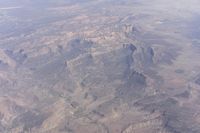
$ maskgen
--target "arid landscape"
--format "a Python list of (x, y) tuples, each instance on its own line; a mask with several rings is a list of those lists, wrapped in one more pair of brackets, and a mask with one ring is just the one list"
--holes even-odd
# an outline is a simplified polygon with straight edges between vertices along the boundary
[(184, 0), (113, 0), (0, 0), (0, 133), (200, 133), (200, 5), (200, 0), (192, 0), (188, 1)]

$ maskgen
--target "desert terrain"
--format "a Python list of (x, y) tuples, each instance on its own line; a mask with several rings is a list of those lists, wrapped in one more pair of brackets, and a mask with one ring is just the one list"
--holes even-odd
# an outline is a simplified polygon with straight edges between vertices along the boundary
[(0, 133), (200, 133), (200, 11), (200, 1), (196, 0), (179, 0), (175, 1), (171, 0), (59, 0), (0, 0)]

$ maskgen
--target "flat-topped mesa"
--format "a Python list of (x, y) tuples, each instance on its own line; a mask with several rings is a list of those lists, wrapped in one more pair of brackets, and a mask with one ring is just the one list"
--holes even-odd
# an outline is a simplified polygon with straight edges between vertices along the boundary
[(15, 52), (11, 50), (5, 50), (5, 53), (18, 64), (22, 64), (27, 58), (27, 54), (25, 53), (23, 49), (19, 49), (21, 50)]
[(94, 42), (85, 40), (79, 39), (74, 39), (68, 42), (67, 50), (63, 49), (62, 52), (63, 50), (63, 54), (67, 59), (68, 60), (75, 58), (83, 54), (90, 52), (90, 50), (93, 44), (93, 43)]
[(68, 46), (71, 48), (76, 49), (74, 48), (79, 49), (87, 49), (91, 47), (93, 43), (94, 42), (82, 39), (76, 38), (78, 39), (74, 39), (69, 42), (68, 41)]
[(152, 47), (148, 47), (147, 49), (147, 53), (152, 57), (154, 56), (154, 51)]
[(138, 30), (135, 25), (131, 24), (125, 24), (123, 27), (124, 32), (129, 33), (133, 33), (138, 32)]
[(134, 44), (128, 43), (130, 44), (123, 44), (123, 48), (129, 49), (133, 52), (138, 49), (135, 47), (137, 46), (132, 45)]
[(154, 52), (154, 51), (152, 47), (148, 47), (146, 48), (142, 48), (142, 52), (141, 50), (142, 53), (141, 53), (144, 59), (144, 61), (149, 62), (153, 62)]
[(195, 81), (196, 84), (200, 85), (200, 74)]
[(136, 64), (139, 64), (139, 66), (137, 67), (145, 69), (153, 65), (154, 63), (154, 57), (155, 53), (152, 47), (140, 47), (140, 50), (139, 48), (137, 54), (136, 52), (135, 60)]
[(12, 68), (15, 68), (16, 67), (16, 63), (12, 58), (11, 59), (7, 53), (6, 55), (6, 52), (4, 50), (0, 49), (0, 65), (3, 64), (7, 65)]

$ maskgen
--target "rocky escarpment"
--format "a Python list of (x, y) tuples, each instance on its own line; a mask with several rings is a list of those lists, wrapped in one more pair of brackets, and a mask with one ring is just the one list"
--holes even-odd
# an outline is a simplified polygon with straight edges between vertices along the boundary
[[(32, 74), (30, 79), (35, 79), (30, 81), (28, 79), (24, 79), (28, 83), (24, 83), (22, 78), (22, 83), (19, 87), (23, 89), (19, 90), (26, 92), (27, 96), (33, 94), (37, 95), (29, 102), (36, 102), (33, 107), (38, 110), (27, 109), (13, 120), (12, 125), (12, 131), (22, 125), (21, 131), (34, 131), (45, 124), (50, 116), (43, 111), (43, 109), (53, 106), (52, 104), (48, 105), (46, 101), (56, 102), (56, 99), (64, 99), (66, 106), (69, 106), (69, 112), (71, 112), (68, 117), (74, 116), (86, 119), (87, 117), (91, 122), (97, 121), (97, 118), (104, 119), (111, 113), (114, 108), (121, 104), (121, 100), (125, 103), (132, 104), (137, 99), (145, 95), (145, 89), (147, 86), (147, 78), (145, 74), (136, 70), (134, 65), (137, 63), (143, 63), (148, 60), (147, 56), (153, 52), (148, 53), (144, 52), (140, 54), (144, 60), (138, 61), (137, 54), (139, 47), (129, 43), (121, 44), (121, 46), (109, 51), (96, 52), (91, 50), (97, 47), (92, 41), (77, 39), (68, 42), (67, 47), (59, 47), (59, 54), (49, 53), (35, 57), (29, 57), (20, 65), (29, 70)], [(72, 130), (76, 130), (76, 126), (66, 126)], [(29, 85), (33, 86), (31, 90), (24, 89)], [(12, 57), (14, 53), (8, 51), (7, 53)], [(99, 126), (103, 124), (99, 120), (96, 124)], [(20, 51), (19, 58), (24, 51)], [(71, 125), (74, 121), (73, 121), (68, 123)], [(65, 114), (66, 109), (65, 108), (63, 114)], [(58, 121), (62, 122), (63, 118)], [(38, 91), (42, 92), (39, 95)], [(18, 72), (22, 71), (20, 68)], [(82, 123), (77, 121), (80, 125)], [(65, 118), (66, 121), (69, 118)], [(45, 60), (38, 60), (43, 59)], [(41, 65), (34, 65), (39, 64)]]
[[(60, 46), (57, 47), (57, 53), (50, 52), (33, 57), (26, 56), (25, 51), (15, 52), (8, 51), (3, 53), (7, 58), (19, 63), (17, 67), (23, 67), (17, 71), (23, 74), (18, 81), (18, 88), (15, 89), (21, 93), (26, 94), (25, 97), (17, 96), (23, 101), (28, 98), (27, 102), (34, 105), (28, 107), (20, 103), (21, 111), (18, 108), (14, 109), (17, 113), (10, 112), (10, 124), (1, 123), (2, 129), (7, 131), (38, 132), (45, 128), (46, 132), (59, 132), (63, 131), (74, 132), (81, 130), (88, 132), (95, 132), (99, 131), (104, 132), (120, 131), (124, 133), (135, 132), (146, 132), (148, 131), (153, 133), (156, 129), (161, 132), (169, 133), (194, 130), (199, 131), (198, 126), (190, 127), (188, 123), (195, 123), (194, 119), (189, 119), (188, 117), (194, 118), (186, 112), (196, 113), (197, 110), (192, 110), (188, 107), (181, 107), (180, 99), (188, 100), (194, 97), (189, 89), (185, 89), (185, 91), (177, 91), (174, 95), (163, 92), (160, 88), (156, 88), (161, 79), (156, 73), (155, 68), (159, 66), (155, 60), (157, 52), (150, 46), (125, 43), (115, 48), (108, 50), (99, 48), (97, 44), (89, 40), (73, 39), (67, 43), (66, 47)], [(3, 111), (2, 120), (6, 120), (4, 112)], [(87, 122), (87, 128), (80, 126)], [(120, 127), (119, 125), (122, 118), (124, 122)], [(24, 74), (24, 70), (28, 71), (29, 75)], [(58, 108), (58, 111), (53, 111), (52, 108)], [(50, 121), (56, 120), (56, 124)], [(140, 117), (142, 121), (138, 122)], [(178, 110), (183, 113), (176, 112)], [(27, 89), (28, 86), (32, 89)], [(114, 123), (111, 121), (115, 119)], [(54, 128), (50, 128), (52, 125)]]
[[(0, 102), (0, 133), (199, 133), (200, 116), (199, 112), (200, 84), (198, 72), (200, 71), (200, 67), (198, 47), (199, 41), (198, 37), (191, 38), (187, 36), (193, 32), (190, 28), (194, 29), (198, 21), (195, 20), (195, 26), (191, 23), (196, 15), (197, 10), (193, 2), (167, 0), (159, 1), (160, 0), (152, 1), (144, 0), (140, 1), (124, 0), (100, 0), (96, 1), (86, 0), (79, 0), (71, 1), (67, 0), (51, 1), (45, 1), (37, 0), (33, 1), (23, 0), (12, 0), (12, 2), (7, 0), (0, 0)], [(186, 2), (187, 10), (184, 7), (184, 2)], [(181, 3), (183, 7), (177, 6)], [(171, 3), (169, 7), (166, 3)], [(193, 7), (192, 10), (188, 7)]]
[(200, 77), (199, 75), (195, 81), (196, 84), (200, 85)]

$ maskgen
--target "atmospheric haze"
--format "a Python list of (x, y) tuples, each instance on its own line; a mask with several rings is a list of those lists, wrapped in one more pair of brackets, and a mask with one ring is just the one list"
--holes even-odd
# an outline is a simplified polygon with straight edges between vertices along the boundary
[(200, 133), (200, 12), (200, 0), (148, 0), (0, 0), (0, 133)]

